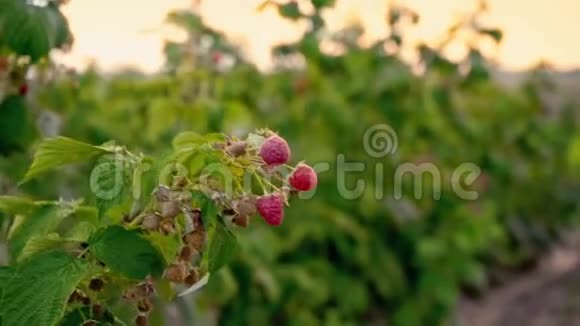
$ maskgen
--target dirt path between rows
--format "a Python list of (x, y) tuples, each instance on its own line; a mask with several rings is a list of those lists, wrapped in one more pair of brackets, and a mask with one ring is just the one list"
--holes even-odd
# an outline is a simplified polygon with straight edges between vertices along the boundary
[(464, 299), (460, 302), (456, 320), (458, 325), (463, 326), (560, 326), (580, 325), (580, 234), (575, 237), (564, 245), (555, 249), (543, 259), (535, 270), (517, 277), (498, 288), (492, 290), (480, 299)]

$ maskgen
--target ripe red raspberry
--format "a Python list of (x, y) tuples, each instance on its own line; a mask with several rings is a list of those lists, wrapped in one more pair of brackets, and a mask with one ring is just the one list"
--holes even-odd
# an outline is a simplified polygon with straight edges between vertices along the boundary
[(265, 140), (260, 149), (260, 155), (264, 161), (268, 166), (272, 166), (284, 164), (290, 159), (291, 151), (287, 142), (282, 138), (276, 135), (270, 137)]
[(313, 168), (305, 164), (299, 164), (292, 173), (289, 178), (289, 182), (291, 186), (297, 190), (302, 191), (307, 191), (311, 190), (315, 188), (318, 182), (317, 175)]
[(23, 96), (27, 95), (29, 88), (27, 84), (25, 83), (21, 85), (20, 85), (18, 89), (18, 91), (19, 95)]
[(282, 197), (278, 194), (271, 194), (258, 198), (256, 204), (258, 212), (270, 226), (279, 226), (283, 222), (284, 216), (284, 203)]
[(213, 63), (217, 65), (218, 64), (222, 61), (223, 56), (222, 52), (218, 51), (216, 51), (212, 53), (211, 58)]

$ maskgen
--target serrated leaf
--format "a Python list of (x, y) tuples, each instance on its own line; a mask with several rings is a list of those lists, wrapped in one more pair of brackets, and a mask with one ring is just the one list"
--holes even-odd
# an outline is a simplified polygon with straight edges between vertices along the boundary
[(31, 257), (44, 251), (47, 251), (57, 249), (68, 243), (72, 241), (65, 239), (61, 238), (57, 233), (51, 233), (46, 235), (35, 235), (30, 238), (26, 243), (17, 259), (18, 262), (22, 262)]
[(191, 149), (204, 144), (215, 142), (225, 141), (225, 135), (218, 133), (212, 133), (203, 135), (193, 132), (184, 132), (179, 134), (174, 138), (172, 143), (175, 150)]
[(165, 235), (158, 232), (153, 232), (144, 236), (147, 240), (157, 248), (164, 258), (167, 265), (175, 261), (175, 259), (181, 246), (181, 240), (175, 235)]
[(31, 4), (27, 1), (9, 0), (0, 0), (0, 45), (5, 46), (20, 55), (30, 56), (32, 61), (36, 61), (48, 55), (51, 49), (60, 47), (72, 39), (66, 18), (61, 13), (56, 5), (51, 2), (46, 6), (43, 7)]
[(89, 241), (89, 248), (96, 258), (101, 261), (110, 269), (114, 272), (119, 273), (131, 279), (144, 279), (147, 275), (157, 276), (161, 275), (166, 265), (162, 255), (157, 249), (136, 230), (128, 230), (120, 226), (111, 226), (97, 232)]
[(40, 144), (34, 156), (33, 162), (22, 181), (23, 183), (40, 174), (45, 172), (65, 165), (86, 161), (108, 152), (107, 150), (101, 147), (95, 146), (64, 137), (46, 139)]
[(61, 206), (54, 204), (45, 204), (39, 206), (22, 218), (22, 220), (10, 231), (9, 240), (9, 250), (12, 261), (18, 260), (21, 253), (27, 242), (31, 238), (34, 236), (45, 236), (50, 233), (55, 231), (59, 225), (72, 211), (63, 210)]
[(117, 206), (123, 207), (128, 214), (130, 204), (132, 197), (131, 187), (132, 183), (132, 177), (134, 173), (134, 167), (126, 161), (124, 157), (116, 155), (107, 155), (100, 158), (91, 173), (90, 182), (91, 192), (96, 196), (96, 204), (98, 211), (98, 216), (101, 217), (110, 209)]
[(63, 316), (66, 304), (71, 294), (83, 278), (87, 277), (91, 270), (88, 264), (61, 251), (51, 251), (35, 256), (22, 264), (9, 269), (0, 270), (0, 316), (4, 325), (44, 325), (49, 326), (56, 325)]

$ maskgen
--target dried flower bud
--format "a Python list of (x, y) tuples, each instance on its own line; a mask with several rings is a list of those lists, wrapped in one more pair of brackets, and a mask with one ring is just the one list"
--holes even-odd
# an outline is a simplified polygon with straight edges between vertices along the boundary
[(78, 303), (83, 301), (83, 298), (87, 297), (79, 290), (75, 290), (70, 296), (68, 302), (69, 303)]
[(192, 259), (194, 253), (193, 249), (189, 246), (184, 246), (181, 250), (179, 255), (179, 259), (186, 262), (190, 262)]
[(187, 234), (183, 237), (183, 241), (187, 244), (193, 249), (194, 249), (199, 252), (201, 252), (203, 248), (205, 241), (205, 233), (201, 230), (194, 230), (194, 231), (188, 234)]
[(86, 306), (90, 305), (91, 303), (91, 299), (87, 296), (86, 296), (81, 299), (81, 303)]
[(245, 198), (240, 199), (236, 202), (236, 206), (235, 208), (238, 214), (240, 215), (249, 217), (255, 214), (257, 210), (256, 205), (256, 200), (253, 198), (249, 197), (245, 197)]
[(181, 210), (179, 206), (176, 202), (169, 201), (160, 203), (160, 213), (162, 217), (167, 218), (175, 218), (181, 211)]
[(198, 270), (194, 268), (189, 273), (184, 282), (187, 286), (191, 286), (198, 282), (199, 280), (199, 272)]
[(176, 188), (180, 189), (186, 186), (189, 182), (185, 176), (178, 175), (173, 178), (173, 187)]
[(187, 268), (185, 264), (179, 263), (177, 264), (173, 264), (167, 267), (164, 274), (165, 279), (175, 283), (183, 283), (188, 274)]
[(246, 152), (247, 142), (245, 141), (234, 141), (226, 147), (226, 152), (232, 156), (236, 157), (244, 155)]
[(149, 297), (155, 294), (155, 290), (152, 282), (149, 279), (145, 281), (132, 288), (127, 290), (123, 295), (123, 298), (127, 300), (136, 300)]
[(193, 224), (194, 229), (202, 229), (203, 227), (202, 219), (200, 210), (196, 208), (191, 209), (191, 208), (187, 209), (186, 209), (185, 213), (186, 217), (190, 218)]
[(94, 304), (92, 307), (92, 316), (98, 320), (102, 319), (104, 316), (104, 312), (105, 312), (102, 305), (98, 304)]
[(158, 187), (154, 194), (157, 201), (162, 202), (169, 201), (171, 197), (171, 190), (167, 187), (162, 185)]
[(159, 229), (161, 221), (161, 217), (158, 215), (153, 213), (149, 213), (151, 214), (148, 214), (143, 218), (142, 225), (143, 228), (149, 230), (155, 230)]
[(188, 204), (191, 202), (192, 198), (192, 196), (190, 192), (188, 191), (181, 191), (180, 193), (179, 191), (175, 197), (175, 199), (176, 201), (184, 204)]
[(147, 313), (151, 311), (153, 309), (153, 305), (150, 299), (149, 298), (145, 298), (145, 299), (140, 300), (137, 305), (137, 309), (141, 312), (143, 313)]
[(143, 315), (138, 315), (135, 321), (135, 325), (138, 326), (147, 326), (149, 325), (148, 318), (147, 316)]
[(238, 215), (240, 214), (236, 215), (232, 221), (233, 221), (233, 223), (241, 227), (247, 227), (249, 224), (249, 216), (245, 215)]
[(102, 290), (105, 284), (105, 283), (102, 279), (98, 278), (94, 278), (96, 279), (92, 279), (89, 284), (89, 288), (93, 291), (98, 291)]
[(235, 215), (236, 213), (237, 212), (233, 209), (231, 208), (227, 208), (223, 210), (223, 214), (226, 215)]
[(164, 234), (170, 234), (175, 232), (175, 224), (173, 219), (163, 219), (160, 223), (160, 231)]

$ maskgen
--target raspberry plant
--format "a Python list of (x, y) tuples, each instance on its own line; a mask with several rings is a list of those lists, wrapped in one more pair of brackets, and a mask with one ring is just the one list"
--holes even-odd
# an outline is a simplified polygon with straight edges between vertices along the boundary
[[(281, 137), (268, 130), (259, 130), (244, 139), (217, 134), (200, 135), (192, 132), (181, 133), (173, 140), (173, 151), (164, 157), (156, 158), (130, 152), (127, 148), (112, 142), (97, 146), (62, 137), (43, 140), (23, 181), (28, 181), (49, 170), (72, 163), (91, 162), (93, 167), (89, 183), (94, 196), (91, 206), (82, 201), (35, 201), (19, 197), (0, 197), (0, 210), (14, 216), (8, 237), (11, 265), (0, 269), (0, 320), (3, 325), (88, 325), (120, 323), (112, 308), (120, 300), (132, 306), (136, 325), (146, 324), (148, 315), (154, 307), (154, 299), (161, 291), (166, 298), (187, 294), (200, 288), (235, 255), (237, 244), (235, 230), (248, 224), (257, 211), (269, 225), (282, 224), (284, 207), (297, 191), (290, 187), (282, 170), (289, 158), (289, 147)], [(279, 148), (271, 148), (272, 141), (285, 144), (286, 155), (273, 166), (266, 160), (274, 154), (279, 158)]]

